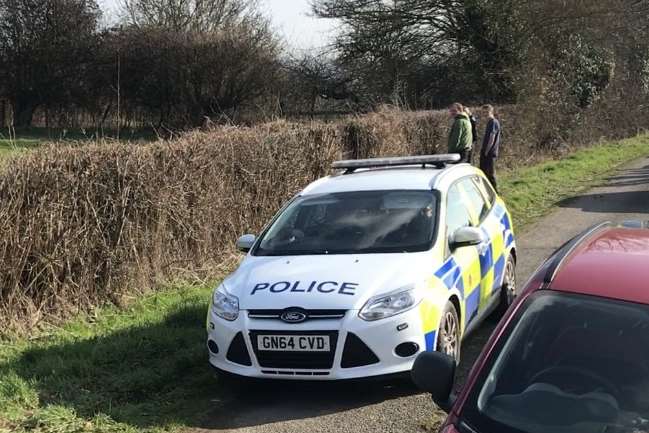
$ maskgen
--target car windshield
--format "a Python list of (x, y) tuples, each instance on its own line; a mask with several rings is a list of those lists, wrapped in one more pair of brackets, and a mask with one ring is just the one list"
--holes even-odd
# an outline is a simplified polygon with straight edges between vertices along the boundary
[(473, 390), (465, 407), (466, 423), (479, 432), (566, 433), (649, 432), (649, 306), (586, 296), (544, 291), (531, 296), (508, 337), (502, 338)]
[(436, 219), (437, 200), (432, 191), (402, 190), (389, 191), (369, 191), (323, 194), (298, 197), (283, 211), (270, 227), (262, 238), (254, 254), (261, 256), (337, 254), (415, 252), (431, 249)]

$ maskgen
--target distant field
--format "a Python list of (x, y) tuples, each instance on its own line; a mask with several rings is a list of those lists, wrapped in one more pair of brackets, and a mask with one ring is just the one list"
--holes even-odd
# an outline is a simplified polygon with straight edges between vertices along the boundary
[[(5, 129), (0, 129), (0, 156), (4, 156), (11, 153), (36, 147), (45, 142), (70, 141), (90, 141), (98, 139), (116, 139), (118, 135), (116, 130), (107, 130), (99, 131), (88, 129), (37, 128), (29, 128), (25, 129), (16, 129), (14, 138), (10, 138), (9, 132)], [(119, 133), (120, 140), (130, 141), (131, 140), (152, 140), (156, 138), (155, 133), (151, 130), (124, 130)]]
[(20, 139), (14, 140), (4, 139), (0, 138), (0, 156), (4, 156), (12, 153), (36, 147), (40, 145), (41, 141), (37, 139)]

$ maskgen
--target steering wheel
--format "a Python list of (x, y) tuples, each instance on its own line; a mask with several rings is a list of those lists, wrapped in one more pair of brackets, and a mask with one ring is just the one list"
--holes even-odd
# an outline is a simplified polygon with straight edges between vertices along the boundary
[(302, 230), (296, 229), (292, 229), (290, 233), (290, 236), (288, 240), (289, 243), (292, 243), (301, 241), (305, 236), (304, 232)]
[(305, 235), (301, 230), (297, 229), (286, 228), (280, 231), (273, 241), (273, 245), (289, 245), (302, 240)]
[[(569, 392), (580, 385), (585, 388), (584, 384), (593, 383), (607, 392), (619, 401), (620, 393), (619, 387), (609, 380), (593, 372), (569, 366), (553, 366), (542, 370), (534, 375), (530, 381), (530, 385), (534, 383), (548, 383), (557, 386), (564, 391)], [(593, 386), (585, 392), (590, 392), (598, 388)], [(575, 377), (580, 377), (583, 382), (575, 381)]]
[(351, 239), (362, 237), (365, 233), (364, 227), (357, 225), (349, 225), (344, 227), (339, 228), (334, 232), (334, 236), (338, 238), (353, 238)]

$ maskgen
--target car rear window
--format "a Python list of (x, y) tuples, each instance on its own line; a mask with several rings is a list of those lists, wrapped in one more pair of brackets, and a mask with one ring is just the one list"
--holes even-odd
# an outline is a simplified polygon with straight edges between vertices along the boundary
[(479, 432), (571, 433), (606, 432), (649, 432), (649, 306), (580, 295), (544, 291), (536, 294), (527, 300), (506, 337), (501, 338), (472, 390), (463, 412), (463, 421)]
[(390, 253), (426, 251), (432, 247), (437, 218), (437, 196), (431, 191), (405, 190), (391, 190), (387, 191), (365, 191), (311, 195), (299, 197), (290, 204), (269, 227), (253, 254), (259, 256), (337, 254)]

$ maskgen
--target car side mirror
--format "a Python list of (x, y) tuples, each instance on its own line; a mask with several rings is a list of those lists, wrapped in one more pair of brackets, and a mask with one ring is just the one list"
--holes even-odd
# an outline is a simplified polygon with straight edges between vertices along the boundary
[(456, 230), (451, 236), (449, 240), (449, 244), (452, 250), (464, 247), (475, 246), (481, 244), (487, 240), (485, 236), (481, 230), (477, 228), (473, 227), (461, 227)]
[(246, 253), (250, 251), (255, 242), (256, 238), (256, 236), (252, 234), (245, 234), (238, 239), (236, 243), (236, 246), (239, 251)]
[(454, 358), (440, 352), (432, 351), (430, 352), (423, 352), (419, 354), (414, 363), (411, 372), (412, 379), (415, 385), (423, 391), (430, 393), (434, 402), (443, 410), (448, 413), (451, 409), (455, 401), (455, 397), (452, 393), (454, 385), (454, 381), (456, 366)]

